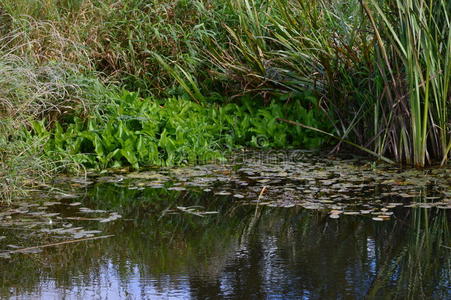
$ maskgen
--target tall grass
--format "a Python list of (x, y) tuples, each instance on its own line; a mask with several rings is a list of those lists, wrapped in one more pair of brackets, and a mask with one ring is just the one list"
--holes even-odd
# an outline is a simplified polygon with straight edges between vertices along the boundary
[[(451, 129), (448, 117), (449, 112), (451, 67), (450, 3), (445, 1), (434, 1), (416, 0), (402, 1), (396, 0), (386, 2), (384, 6), (379, 5), (376, 1), (371, 1), (379, 21), (374, 30), (383, 36), (385, 40), (379, 42), (380, 49), (386, 56), (390, 55), (392, 59), (387, 58), (379, 63), (387, 70), (384, 80), (390, 88), (401, 88), (405, 90), (405, 94), (398, 96), (395, 104), (402, 103), (409, 107), (406, 123), (410, 129), (403, 136), (398, 146), (400, 150), (407, 149), (404, 154), (405, 159), (417, 166), (424, 166), (431, 157), (440, 158), (444, 162), (447, 158), (451, 141), (450, 137)], [(399, 69), (402, 73), (402, 77), (395, 78), (395, 73)], [(369, 8), (365, 6), (369, 15), (371, 15)]]
[(43, 147), (48, 139), (34, 136), (29, 132), (33, 120), (47, 119), (50, 125), (67, 117), (75, 114), (81, 116), (89, 114), (104, 103), (107, 96), (104, 85), (96, 79), (84, 74), (79, 66), (61, 61), (55, 61), (44, 63), (39, 63), (32, 57), (23, 56), (21, 57), (11, 54), (11, 48), (0, 47), (0, 201), (5, 200), (10, 201), (15, 197), (23, 195), (29, 189), (44, 182), (62, 166), (66, 165), (69, 161), (57, 161), (45, 155)]
[(239, 18), (239, 25), (232, 28), (227, 26), (230, 37), (228, 45), (224, 46), (213, 40), (207, 56), (218, 71), (228, 80), (240, 83), (240, 93), (249, 92), (272, 96), (281, 92), (288, 98), (300, 91), (313, 90), (323, 99), (322, 108), (335, 114), (335, 133), (342, 140), (351, 140), (381, 156), (392, 156), (399, 162), (422, 166), (437, 161), (447, 162), (451, 145), (449, 116), (451, 60), (449, 10), (451, 5), (444, 1), (411, 0), (407, 1), (388, 0), (384, 1), (283, 1), (231, 0)]
[(221, 25), (222, 20), (233, 14), (225, 1), (197, 0), (193, 1), (145, 0), (106, 1), (90, 0), (81, 1), (77, 0), (37, 0), (31, 2), (27, 0), (1, 0), (4, 11), (12, 16), (12, 29), (26, 33), (16, 43), (29, 44), (28, 54), (45, 59), (57, 58), (90, 67), (104, 74), (108, 79), (118, 81), (126, 88), (132, 90), (139, 90), (143, 93), (159, 96), (177, 92), (176, 82), (168, 71), (159, 64), (153, 52), (179, 65), (193, 76), (205, 79), (212, 78), (206, 73), (200, 71), (204, 63), (200, 58), (201, 49), (196, 45), (208, 35), (225, 36), (225, 31)]
[(38, 137), (32, 137), (18, 124), (16, 120), (11, 119), (1, 118), (0, 121), (0, 203), (5, 202), (9, 202), (18, 197), (26, 195), (29, 190), (41, 185), (56, 171), (56, 164), (45, 156), (42, 150), (42, 146), (46, 141)]
[[(222, 47), (214, 40), (212, 44), (217, 46), (208, 52), (208, 56), (215, 67), (228, 81), (238, 82), (239, 88), (238, 94), (247, 93), (259, 93), (269, 98), (282, 93), (284, 99), (290, 99), (306, 90), (310, 90), (322, 99), (319, 106), (328, 113), (333, 112), (335, 120), (331, 120), (335, 127), (335, 133), (342, 139), (352, 139), (365, 147), (374, 147), (368, 144), (368, 130), (374, 136), (380, 134), (371, 122), (367, 121), (372, 115), (374, 100), (370, 86), (374, 72), (374, 44), (368, 37), (368, 33), (364, 30), (368, 23), (362, 14), (357, 1), (344, 2), (340, 1), (289, 1), (275, 0), (269, 5), (267, 1), (247, 0), (244, 5), (239, 1), (231, 1), (235, 6), (240, 22), (239, 26), (227, 28), (230, 33), (229, 46)], [(374, 149), (380, 156), (386, 152)]]

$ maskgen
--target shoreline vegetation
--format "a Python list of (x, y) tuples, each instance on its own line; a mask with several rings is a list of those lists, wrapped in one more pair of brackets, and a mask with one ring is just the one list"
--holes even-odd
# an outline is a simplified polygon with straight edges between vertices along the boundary
[(295, 0), (123, 0), (0, 0), (0, 200), (9, 201), (58, 173), (129, 166), (134, 169), (154, 165), (183, 165), (224, 158), (224, 153), (243, 148), (281, 149), (333, 147), (334, 151), (363, 151), (377, 158), (404, 166), (424, 167), (434, 165), (446, 166), (451, 151), (450, 92), (451, 66), (450, 2), (417, 0), (325, 0), (317, 1)]

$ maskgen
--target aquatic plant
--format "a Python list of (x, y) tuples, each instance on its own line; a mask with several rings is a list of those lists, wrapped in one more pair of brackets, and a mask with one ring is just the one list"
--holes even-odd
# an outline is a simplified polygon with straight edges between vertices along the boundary
[(230, 34), (229, 43), (225, 45), (211, 37), (206, 57), (225, 81), (240, 85), (235, 94), (256, 93), (269, 97), (278, 91), (288, 95), (298, 91), (312, 90), (320, 95), (322, 109), (333, 112), (335, 131), (340, 140), (349, 140), (382, 156), (393, 156), (396, 161), (421, 166), (437, 161), (445, 163), (451, 150), (449, 121), (450, 81), (450, 40), (449, 4), (445, 1), (434, 1), (414, 0), (405, 2), (388, 0), (384, 1), (273, 1), (271, 6), (266, 1), (248, 0), (244, 1), (230, 1), (238, 15), (239, 25), (225, 27)]
[(304, 98), (285, 105), (274, 102), (266, 107), (257, 104), (249, 99), (242, 99), (243, 105), (231, 104), (223, 106), (201, 105), (182, 98), (171, 98), (160, 100), (139, 97), (137, 93), (124, 92), (120, 95), (113, 96), (108, 104), (86, 120), (76, 117), (61, 123), (56, 123), (53, 129), (47, 129), (45, 120), (32, 122), (34, 133), (39, 137), (49, 139), (45, 146), (46, 153), (59, 159), (63, 158), (88, 167), (104, 168), (130, 165), (136, 169), (142, 166), (157, 165), (161, 166), (200, 163), (224, 159), (227, 151), (245, 146), (263, 148), (297, 147), (317, 148), (327, 140), (300, 128), (278, 122), (277, 118), (288, 118), (319, 127), (328, 125), (314, 109), (304, 108), (315, 104), (315, 98), (306, 94)]
[[(379, 102), (378, 106), (388, 105), (380, 119), (388, 119), (388, 123), (383, 130), (384, 139), (390, 135), (395, 139), (388, 142), (398, 160), (404, 160), (417, 166), (423, 166), (434, 158), (439, 159), (444, 163), (447, 159), (451, 143), (449, 116), (451, 68), (450, 4), (445, 1), (434, 1), (414, 0), (404, 1), (390, 0), (380, 5), (375, 1), (370, 1), (371, 8), (363, 2), (363, 6), (372, 22), (377, 39), (380, 55), (376, 61), (382, 75), (388, 103)], [(392, 133), (392, 123), (397, 123), (398, 128)], [(388, 110), (395, 110), (394, 115)]]

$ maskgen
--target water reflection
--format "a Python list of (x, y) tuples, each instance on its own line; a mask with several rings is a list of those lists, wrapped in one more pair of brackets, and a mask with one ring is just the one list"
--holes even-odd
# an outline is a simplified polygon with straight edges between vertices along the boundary
[[(106, 234), (115, 234), (113, 238), (50, 248), (39, 254), (15, 255), (9, 260), (0, 260), (0, 297), (16, 299), (211, 299), (361, 299), (365, 298), (414, 299), (445, 299), (450, 297), (450, 273), (448, 216), (445, 210), (412, 209), (400, 208), (394, 210), (395, 216), (391, 221), (375, 222), (365, 216), (344, 216), (338, 220), (330, 219), (327, 213), (299, 208), (275, 208), (246, 206), (229, 197), (217, 197), (209, 193), (147, 189), (133, 190), (108, 184), (100, 184), (91, 189), (83, 204), (94, 209), (111, 209), (121, 214), (124, 219), (104, 224), (93, 222), (87, 229), (101, 230)], [(172, 210), (176, 207), (202, 206), (204, 211), (218, 211), (215, 215), (198, 216)]]

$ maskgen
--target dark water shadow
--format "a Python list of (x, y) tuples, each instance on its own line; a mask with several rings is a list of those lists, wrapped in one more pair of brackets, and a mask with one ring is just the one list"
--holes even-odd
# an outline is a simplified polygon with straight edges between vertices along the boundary
[(245, 205), (231, 196), (216, 196), (212, 193), (191, 191), (169, 191), (165, 189), (130, 189), (113, 184), (96, 184), (83, 199), (83, 205), (98, 210), (112, 210), (122, 215), (122, 219), (107, 223), (92, 222), (83, 226), (90, 230), (98, 230), (115, 236), (111, 238), (43, 249), (40, 254), (17, 254), (8, 259), (0, 259), (0, 297), (18, 299), (229, 299), (450, 299), (450, 247), (448, 210), (396, 207), (391, 221), (373, 222), (371, 218), (351, 215), (332, 220), (328, 213), (299, 207), (287, 208), (274, 208)]

